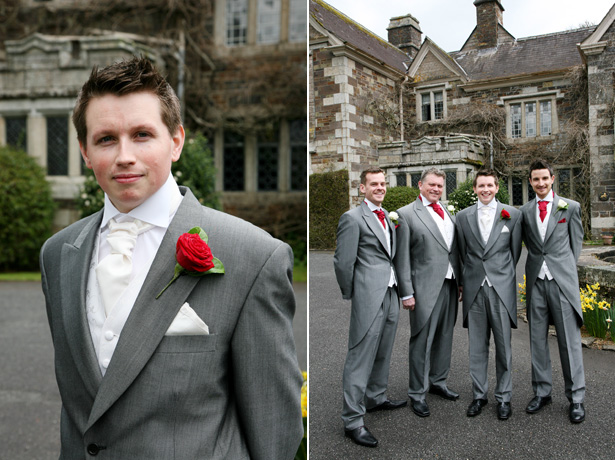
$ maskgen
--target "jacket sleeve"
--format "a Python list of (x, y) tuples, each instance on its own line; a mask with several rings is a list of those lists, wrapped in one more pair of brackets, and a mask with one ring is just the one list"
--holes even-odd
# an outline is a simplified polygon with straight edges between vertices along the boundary
[(408, 297), (414, 295), (414, 291), (411, 276), (411, 229), (407, 217), (397, 210), (399, 217), (397, 231), (397, 248), (394, 262), (398, 279), (400, 298)]
[(253, 284), (238, 319), (231, 343), (234, 389), (238, 411), (251, 459), (260, 460), (290, 460), (294, 458), (303, 434), (303, 427), (301, 407), (301, 386), (303, 381), (296, 356), (292, 322), (295, 311), (295, 299), (292, 287), (292, 270), (293, 262), (292, 251), (288, 245), (281, 243), (273, 252), (260, 271)]
[(360, 231), (358, 223), (349, 213), (344, 213), (340, 219), (337, 230), (337, 243), (334, 258), (334, 266), (336, 277), (344, 299), (351, 299), (353, 293), (354, 271), (357, 256), (360, 237)]
[(569, 224), (569, 231), (570, 245), (574, 255), (575, 259), (577, 262), (581, 254), (583, 238), (584, 234), (580, 212), (580, 205), (575, 202), (574, 207), (570, 205), (571, 211), (571, 216)]

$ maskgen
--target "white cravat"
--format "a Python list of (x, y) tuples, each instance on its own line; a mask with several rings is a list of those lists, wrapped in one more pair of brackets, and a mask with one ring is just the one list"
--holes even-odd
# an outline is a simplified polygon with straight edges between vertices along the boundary
[(111, 249), (110, 254), (103, 258), (96, 268), (96, 272), (105, 311), (108, 316), (119, 298), (130, 283), (132, 271), (132, 256), (138, 235), (150, 229), (152, 225), (136, 219), (127, 218), (124, 222), (118, 222), (114, 219), (109, 220), (109, 232), (106, 239)]
[(481, 234), (484, 242), (487, 243), (491, 232), (492, 222), (492, 218), (490, 208), (489, 206), (484, 206), (480, 208), (481, 213), (479, 221), (480, 225)]

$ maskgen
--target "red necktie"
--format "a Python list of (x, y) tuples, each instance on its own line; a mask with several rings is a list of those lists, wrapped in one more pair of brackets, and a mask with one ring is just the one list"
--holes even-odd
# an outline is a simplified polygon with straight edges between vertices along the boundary
[(386, 229), (385, 220), (385, 214), (383, 210), (374, 210), (373, 212), (375, 213), (385, 229)]
[(539, 212), (539, 216), (541, 220), (541, 222), (544, 222), (544, 220), (547, 214), (547, 206), (548, 202), (545, 200), (540, 200), (539, 202), (538, 200)]
[(432, 203), (428, 206), (431, 206), (436, 213), (443, 219), (444, 219), (444, 213), (442, 207), (436, 202), (437, 203)]

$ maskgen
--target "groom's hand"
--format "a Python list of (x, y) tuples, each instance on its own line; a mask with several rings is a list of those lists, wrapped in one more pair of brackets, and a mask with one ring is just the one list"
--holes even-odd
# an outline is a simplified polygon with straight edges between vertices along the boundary
[(414, 310), (415, 308), (415, 298), (413, 297), (410, 298), (402, 301), (402, 305), (404, 309), (409, 310)]

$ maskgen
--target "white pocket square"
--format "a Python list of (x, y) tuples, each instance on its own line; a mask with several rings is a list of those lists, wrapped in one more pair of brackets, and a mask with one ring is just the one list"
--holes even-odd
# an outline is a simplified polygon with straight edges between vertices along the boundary
[(182, 306), (165, 334), (167, 336), (198, 335), (208, 335), (209, 331), (208, 327), (203, 321), (189, 305), (186, 301)]
[(502, 229), (501, 233), (505, 233), (510, 232), (507, 226), (504, 226)]

